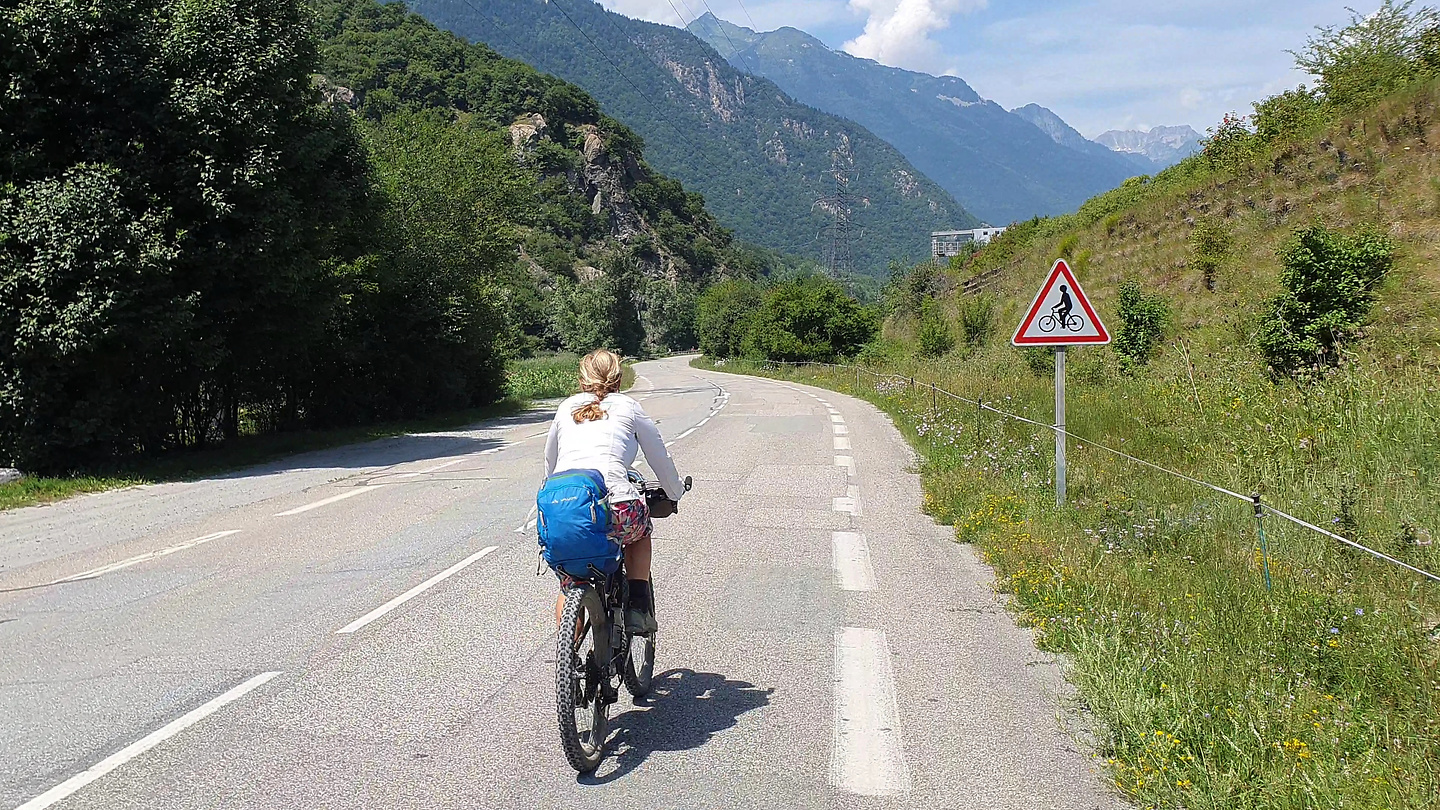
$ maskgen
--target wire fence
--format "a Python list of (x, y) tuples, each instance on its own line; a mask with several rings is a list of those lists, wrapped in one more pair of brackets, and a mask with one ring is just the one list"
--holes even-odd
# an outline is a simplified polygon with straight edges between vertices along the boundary
[(943, 397), (975, 407), (978, 411), (991, 413), (1001, 417), (1074, 439), (1086, 447), (1105, 452), (1121, 459), (1253, 506), (1264, 559), (1266, 586), (1270, 587), (1268, 543), (1264, 531), (1264, 520), (1268, 515), (1283, 520), (1440, 584), (1440, 575), (1422, 569), (1307, 521), (1264, 502), (1260, 494), (1245, 495), (1135, 456), (1059, 427), (1001, 409), (981, 399), (962, 396), (911, 376), (879, 372), (856, 365), (805, 362), (765, 361), (761, 367), (830, 368), (854, 373), (857, 392), (862, 388), (862, 374), (871, 378), (896, 381), (906, 384), (911, 390), (930, 389), (933, 398)]

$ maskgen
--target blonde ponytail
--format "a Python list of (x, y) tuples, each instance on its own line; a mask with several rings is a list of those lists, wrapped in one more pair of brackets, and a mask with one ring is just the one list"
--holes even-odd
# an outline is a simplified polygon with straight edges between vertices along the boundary
[(596, 400), (574, 411), (572, 415), (577, 424), (587, 421), (596, 421), (606, 418), (606, 413), (600, 404), (608, 394), (619, 391), (622, 379), (622, 359), (614, 353), (603, 349), (598, 349), (585, 356), (580, 363), (579, 380), (581, 391), (595, 395)]

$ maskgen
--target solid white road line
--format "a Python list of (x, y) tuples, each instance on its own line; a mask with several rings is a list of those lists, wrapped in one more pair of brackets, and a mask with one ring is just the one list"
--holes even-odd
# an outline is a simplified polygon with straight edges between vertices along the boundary
[(223, 707), (265, 684), (284, 673), (273, 671), (257, 675), (106, 758), (98, 763), (19, 806), (14, 810), (43, 810), (70, 796), (77, 791), (199, 722)]
[(474, 554), (391, 600), (337, 631), (337, 634), (351, 634), (380, 618), (442, 581), (498, 549), (498, 546), (490, 546)]
[(835, 570), (837, 585), (841, 590), (855, 592), (873, 591), (876, 587), (875, 578), (866, 539), (863, 534), (851, 532), (832, 532), (833, 565)]
[(334, 503), (341, 501), (382, 488), (384, 484), (377, 484), (353, 488), (337, 495), (290, 510), (275, 514), (274, 517), (286, 517), (303, 513)]
[(78, 574), (52, 581), (50, 585), (91, 579), (141, 563), (201, 545), (220, 538), (238, 534), (240, 530), (230, 530), (213, 533), (179, 544), (103, 566)]
[(834, 450), (851, 450), (851, 446), (850, 439), (845, 437), (834, 437)]
[(884, 796), (909, 792), (910, 780), (903, 749), (890, 655), (884, 632), (870, 629), (846, 627), (837, 630), (835, 637), (835, 705), (831, 782), (841, 790), (859, 795)]
[(836, 455), (834, 461), (835, 466), (845, 467), (850, 477), (856, 476), (856, 466), (853, 456), (840, 456)]

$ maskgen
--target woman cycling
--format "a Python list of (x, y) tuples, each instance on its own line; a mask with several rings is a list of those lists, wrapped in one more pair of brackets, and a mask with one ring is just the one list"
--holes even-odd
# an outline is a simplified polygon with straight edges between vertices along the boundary
[[(659, 431), (637, 401), (619, 392), (623, 373), (620, 356), (603, 349), (588, 354), (581, 360), (579, 376), (581, 392), (561, 403), (550, 428), (546, 449), (546, 476), (570, 470), (598, 470), (604, 477), (612, 510), (610, 535), (623, 546), (630, 598), (626, 613), (627, 630), (638, 635), (657, 631), (650, 590), (652, 523), (645, 497), (628, 478), (628, 472), (641, 450), (668, 497), (678, 502), (685, 489)], [(556, 602), (557, 624), (563, 607), (563, 594)]]

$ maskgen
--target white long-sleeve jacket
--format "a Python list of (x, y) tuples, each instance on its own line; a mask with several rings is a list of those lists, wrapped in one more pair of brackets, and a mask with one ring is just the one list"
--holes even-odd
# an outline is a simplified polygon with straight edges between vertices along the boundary
[(546, 476), (562, 471), (592, 469), (599, 471), (604, 476), (612, 503), (639, 499), (644, 497), (627, 478), (627, 473), (641, 450), (669, 498), (678, 502), (684, 493), (683, 484), (656, 425), (633, 398), (621, 393), (608, 394), (600, 405), (607, 415), (605, 419), (575, 423), (572, 413), (597, 399), (593, 394), (580, 393), (562, 402), (550, 427), (546, 449)]

